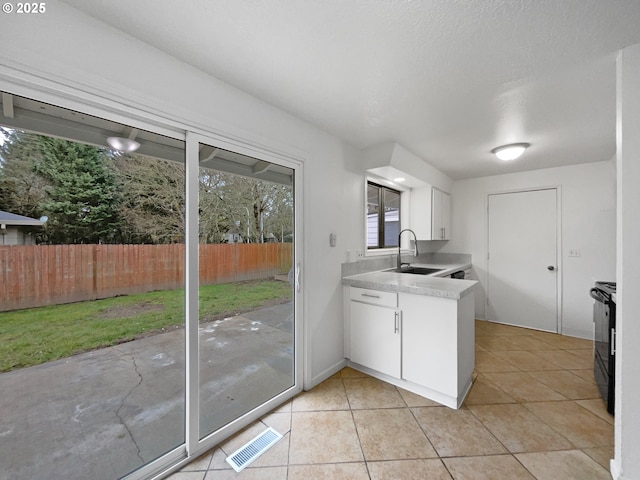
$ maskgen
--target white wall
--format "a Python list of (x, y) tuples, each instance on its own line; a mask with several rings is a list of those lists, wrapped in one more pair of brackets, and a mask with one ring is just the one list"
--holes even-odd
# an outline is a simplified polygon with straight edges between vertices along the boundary
[[(0, 89), (23, 95), (41, 91), (41, 101), (50, 95), (64, 98), (67, 106), (95, 114), (109, 110), (112, 119), (130, 123), (132, 119), (160, 119), (159, 123), (182, 129), (185, 125), (200, 133), (213, 133), (234, 141), (239, 140), (304, 161), (304, 246), (303, 273), (305, 334), (307, 339), (307, 386), (312, 386), (338, 367), (344, 359), (341, 295), (341, 269), (346, 245), (355, 241), (362, 231), (352, 220), (360, 215), (353, 208), (355, 195), (362, 187), (360, 172), (360, 152), (336, 138), (244, 93), (57, 1), (47, 1), (47, 13), (40, 15), (0, 15), (0, 41), (5, 47), (0, 52)], [(329, 232), (337, 233), (338, 248), (329, 247)]]
[[(562, 281), (562, 334), (592, 338), (592, 302), (588, 293), (595, 280), (613, 280), (615, 276), (615, 206), (616, 190), (615, 163), (611, 160), (601, 162), (472, 179), (454, 182), (452, 197), (453, 238), (441, 251), (471, 253), (475, 272), (481, 284), (476, 290), (476, 318), (485, 318), (485, 301), (487, 238), (486, 221), (487, 195), (491, 193), (540, 187), (559, 186), (561, 199), (561, 231), (562, 241), (559, 267)], [(568, 249), (580, 249), (580, 257), (568, 257)]]
[(640, 217), (638, 211), (640, 204), (640, 133), (640, 55), (640, 44), (622, 50), (617, 59), (617, 171), (618, 175), (617, 270), (617, 343), (616, 376), (615, 458), (611, 465), (614, 480), (640, 480), (640, 411), (638, 399), (640, 395), (640, 322), (640, 269)]

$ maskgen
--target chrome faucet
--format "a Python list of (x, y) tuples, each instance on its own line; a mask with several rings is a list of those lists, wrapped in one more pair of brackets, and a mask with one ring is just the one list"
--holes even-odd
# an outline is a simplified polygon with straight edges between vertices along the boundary
[(410, 229), (402, 229), (398, 235), (398, 246), (397, 267), (397, 271), (401, 270), (403, 265), (409, 266), (411, 263), (403, 263), (401, 260), (401, 236), (403, 232), (408, 231), (412, 233), (414, 237), (414, 256), (417, 256), (418, 254), (417, 237), (414, 231)]

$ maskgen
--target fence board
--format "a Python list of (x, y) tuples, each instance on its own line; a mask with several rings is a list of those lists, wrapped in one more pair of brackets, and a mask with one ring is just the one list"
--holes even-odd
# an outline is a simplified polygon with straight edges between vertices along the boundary
[[(0, 311), (4, 311), (105, 298), (121, 295), (179, 288), (184, 287), (184, 244), (166, 245), (56, 245), (0, 246)], [(270, 243), (266, 244), (213, 244), (199, 245), (199, 274), (201, 285), (267, 278), (280, 274), (286, 274), (292, 265), (292, 243)]]

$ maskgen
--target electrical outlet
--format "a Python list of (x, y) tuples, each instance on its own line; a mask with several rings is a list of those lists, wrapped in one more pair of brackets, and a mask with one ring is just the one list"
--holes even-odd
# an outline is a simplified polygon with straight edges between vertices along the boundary
[(580, 250), (578, 249), (570, 249), (568, 255), (570, 257), (580, 257)]
[(357, 258), (359, 259), (363, 259), (364, 257), (364, 251), (362, 250), (357, 250)]

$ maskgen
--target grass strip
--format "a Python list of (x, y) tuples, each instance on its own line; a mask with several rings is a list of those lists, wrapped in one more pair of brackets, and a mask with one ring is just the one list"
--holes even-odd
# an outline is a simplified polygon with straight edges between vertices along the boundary
[[(184, 326), (184, 289), (178, 289), (117, 297), (99, 300), (5, 312), (0, 312), (0, 373), (67, 357), (79, 353), (127, 342), (146, 335), (160, 333)], [(253, 281), (201, 286), (199, 292), (200, 321), (208, 321), (249, 311), (263, 306), (290, 301), (292, 297), (292, 289), (288, 283), (274, 280)]]

